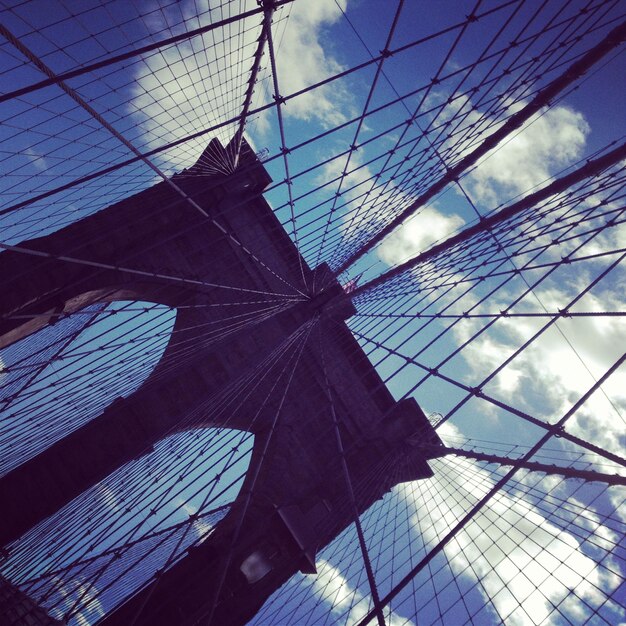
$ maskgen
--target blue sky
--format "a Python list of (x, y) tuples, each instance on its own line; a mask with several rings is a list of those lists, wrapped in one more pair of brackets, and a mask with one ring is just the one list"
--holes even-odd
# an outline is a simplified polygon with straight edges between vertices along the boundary
[[(444, 170), (425, 140), (417, 142), (420, 129), (460, 119), (461, 127), (484, 122), (483, 137), (528, 101), (530, 91), (558, 75), (579, 53), (603, 37), (620, 14), (618, 4), (592, 2), (591, 19), (605, 24), (568, 49), (561, 67), (548, 29), (516, 58), (511, 51), (494, 63), (493, 77), (512, 62), (512, 77), (500, 76), (497, 88), (513, 96), (497, 100), (495, 113), (478, 93), (468, 96), (458, 84), (477, 85), (492, 67), (486, 62), (466, 72), (508, 16), (512, 20), (491, 51), (503, 50), (521, 29), (529, 36), (576, 14), (583, 2), (555, 3), (525, 28), (537, 6), (487, 2), (477, 12), (495, 10), (471, 25), (453, 50), (457, 29), (385, 59), (368, 111), (415, 90), (415, 94), (366, 118), (356, 138), (359, 149), (348, 156), (358, 124), (353, 123), (289, 154), (296, 232), (291, 217), (275, 109), (256, 114), (245, 130), (255, 148), (269, 150), (267, 168), (276, 183), (265, 196), (312, 266), (325, 259), (335, 267), (363, 233), (371, 233), (407, 204)], [(565, 255), (608, 255), (561, 267), (548, 276), (546, 268), (528, 271), (496, 289), (497, 277), (465, 293), (463, 263), (422, 267), (404, 278), (396, 295), (377, 303), (371, 295), (357, 301), (358, 314), (349, 323), (396, 398), (413, 395), (428, 413), (448, 415), (467, 392), (432, 375), (423, 380), (423, 366), (434, 368), (445, 360), (441, 373), (468, 386), (479, 385), (548, 321), (539, 317), (498, 318), (490, 327), (482, 317), (447, 322), (418, 316), (443, 312), (498, 316), (536, 280), (539, 284), (510, 310), (518, 314), (564, 309), (604, 271), (626, 239), (620, 223), (587, 240), (584, 226), (573, 226), (573, 235), (537, 254), (523, 234), (509, 245), (517, 263), (549, 263)], [(547, 529), (536, 541), (518, 539), (516, 556), (503, 566), (494, 548), (464, 533), (440, 565), (449, 580), (474, 581), (468, 603), (494, 597), (484, 621), (534, 624), (533, 610), (547, 623), (583, 620), (586, 609), (606, 599), (598, 589), (614, 593), (621, 562), (605, 554), (611, 550), (578, 539), (571, 519), (555, 521), (553, 512), (534, 507), (524, 488), (543, 489), (589, 515), (585, 529), (613, 541), (616, 531), (606, 519), (621, 500), (617, 489), (581, 488), (568, 481), (524, 475), (517, 486), (486, 510), (514, 528), (523, 510), (531, 527)], [(70, 85), (138, 149), (146, 151), (229, 119), (239, 111), (260, 26), (257, 15), (231, 28), (68, 81)], [(624, 135), (626, 57), (621, 47), (549, 108), (461, 179), (463, 189), (481, 216), (525, 194)], [(53, 86), (3, 104), (3, 209), (132, 156), (130, 151)], [(8, 28), (57, 72), (206, 24), (248, 6), (231, 3), (217, 15), (207, 3), (184, 1), (178, 4), (84, 5), (79, 20), (54, 3), (34, 2), (7, 7), (2, 16)], [(623, 353), (624, 318), (599, 315), (561, 319), (531, 342), (483, 388), (493, 398), (551, 424)], [(279, 9), (273, 27), (279, 89), (283, 97), (369, 59), (384, 48), (396, 7), (368, 0), (326, 0)], [(132, 304), (118, 303), (78, 340), (38, 378), (20, 404), (30, 415), (53, 376), (70, 377), (89, 363), (88, 357), (73, 359), (72, 352), (101, 343), (107, 346), (107, 367), (98, 373), (101, 386), (118, 379), (119, 393), (129, 394), (147, 376), (165, 344), (173, 313), (154, 308), (146, 317), (132, 311)], [(421, 485), (398, 489), (366, 516), (370, 523), (368, 545), (383, 556), (393, 549), (415, 556), (468, 508), (497, 472), (493, 466), (465, 466), (459, 459), (434, 462), (443, 477), (433, 479), (434, 488), (466, 489), (468, 497), (443, 513)], [(1, 216), (2, 243), (15, 244), (48, 233), (159, 181), (155, 173), (141, 161)], [(315, 623), (357, 623), (371, 598), (355, 550), (354, 533), (350, 532), (321, 553), (320, 578), (298, 577), (288, 585), (305, 590), (301, 607), (281, 606), (297, 624), (300, 609)], [(474, 222), (477, 216), (459, 187), (450, 186), (341, 277), (344, 282), (362, 273), (361, 283)], [(351, 120), (362, 112), (377, 69), (374, 64), (290, 101), (282, 107), (286, 145), (293, 146)], [(542, 431), (494, 404), (475, 397), (453, 413), (442, 431), (453, 441), (476, 440), (500, 442), (505, 450), (532, 445)], [(622, 367), (569, 421), (567, 431), (623, 455), (626, 378)], [(392, 50), (463, 21), (473, 10), (473, 2), (425, 4), (406, 1), (391, 43)], [(624, 267), (616, 266), (573, 307), (578, 312), (622, 311)], [(520, 575), (536, 545), (566, 565), (560, 573), (546, 562), (542, 596), (530, 599)], [(156, 155), (152, 161), (167, 176), (195, 163), (210, 134)], [(42, 77), (5, 41), (0, 66), (13, 89)], [(408, 591), (392, 606), (391, 623), (438, 621), (436, 609), (411, 606)], [(53, 438), (67, 427), (63, 409), (89, 399), (84, 379), (74, 384), (58, 406), (58, 417), (41, 426)], [(619, 212), (622, 193), (602, 182), (579, 191), (579, 212), (603, 200)], [(400, 507), (406, 520), (403, 543), (390, 544), (374, 531), (393, 507)], [(269, 103), (274, 92), (266, 53), (252, 103), (253, 108)], [(456, 136), (438, 144), (449, 165), (474, 147)], [(545, 45), (545, 71), (522, 89), (519, 79)], [(550, 442), (551, 455), (569, 462), (583, 451), (561, 440)], [(131, 374), (121, 362), (128, 349), (118, 337), (141, 337)], [(412, 164), (426, 153), (424, 175), (407, 176), (400, 159)], [(459, 592), (448, 601), (447, 624), (461, 620)], [(381, 556), (376, 573), (384, 588), (394, 567)], [(605, 603), (606, 622), (624, 620), (622, 609)], [(92, 416), (113, 394), (70, 421), (76, 425)], [(15, 349), (20, 355), (52, 337), (44, 334)], [(215, 133), (226, 144), (236, 128), (230, 123)], [(420, 105), (416, 123), (402, 137), (403, 123)], [(371, 182), (386, 161), (390, 168), (379, 187)], [(540, 232), (557, 213), (548, 211), (534, 226)], [(513, 572), (505, 594), (496, 582)], [(566, 202), (560, 213), (567, 224), (573, 221)], [(442, 516), (436, 532), (425, 521)], [(584, 581), (573, 577), (575, 570), (589, 570)], [(490, 258), (491, 247), (478, 248), (482, 259)], [(477, 563), (472, 572), (463, 567), (464, 560)], [(387, 178), (398, 162), (399, 177)], [(474, 478), (470, 486), (462, 485), (469, 472)], [(347, 554), (336, 546), (352, 542)], [(401, 317), (378, 319), (392, 311)], [(500, 257), (504, 272), (511, 262)]]

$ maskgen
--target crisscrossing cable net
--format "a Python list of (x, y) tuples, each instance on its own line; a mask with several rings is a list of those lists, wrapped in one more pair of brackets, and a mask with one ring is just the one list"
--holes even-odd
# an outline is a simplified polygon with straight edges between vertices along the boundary
[(617, 0), (470, 0), (442, 3), (360, 0), (132, 0), (7, 0), (0, 10), (0, 279), (0, 504), (0, 623), (17, 624), (298, 624), (617, 624), (625, 621), (626, 312), (624, 305), (626, 239), (624, 98), (626, 7)]

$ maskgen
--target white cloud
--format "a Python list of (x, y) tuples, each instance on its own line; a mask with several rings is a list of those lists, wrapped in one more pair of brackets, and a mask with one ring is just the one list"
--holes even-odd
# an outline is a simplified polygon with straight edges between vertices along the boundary
[[(476, 588), (493, 607), (503, 621), (514, 626), (561, 623), (561, 616), (553, 607), (567, 608), (571, 615), (581, 612), (585, 605), (598, 606), (620, 585), (620, 577), (611, 571), (609, 556), (602, 566), (582, 551), (579, 539), (565, 529), (557, 527), (540, 511), (520, 497), (499, 491), (468, 525), (447, 544), (445, 551), (454, 576), (471, 578), (479, 583)], [(478, 501), (494, 484), (494, 474), (455, 457), (435, 462), (435, 477), (428, 493), (436, 493), (438, 497), (423, 498), (421, 489), (408, 483), (397, 488), (398, 497), (406, 498), (415, 511), (411, 521), (415, 533), (428, 547), (442, 538), (463, 516), (472, 504)], [(614, 538), (614, 533), (603, 527), (598, 516), (590, 509), (583, 522), (594, 535)], [(442, 430), (452, 437), (459, 433), (454, 427), (446, 425)], [(450, 608), (443, 599), (442, 610)], [(554, 492), (545, 484), (542, 489)]]
[(27, 148), (24, 152), (25, 155), (34, 167), (39, 171), (43, 171), (47, 170), (49, 166), (47, 161), (44, 156), (32, 148)]
[(582, 155), (585, 144), (590, 128), (582, 114), (566, 106), (559, 105), (553, 108), (545, 110), (542, 115), (536, 116), (523, 126), (522, 129), (489, 153), (465, 179), (469, 184), (470, 191), (477, 200), (496, 205), (512, 196), (520, 194), (548, 180), (555, 171), (572, 163)]
[[(136, 70), (134, 96), (131, 102), (131, 114), (139, 119), (146, 148), (154, 148), (232, 118), (241, 112), (262, 22), (260, 14), (245, 20), (233, 41), (230, 36), (235, 30), (213, 31), (146, 56)], [(281, 94), (286, 95), (337, 73), (343, 68), (325, 48), (323, 41), (324, 30), (341, 18), (341, 12), (334, 0), (320, 0), (314, 3), (297, 3), (281, 9), (280, 17), (290, 11), (284, 32), (279, 19), (273, 31), (277, 55), (277, 69)], [(309, 121), (314, 120), (331, 127), (344, 119), (350, 97), (344, 90), (335, 85), (322, 87), (292, 100), (283, 109), (284, 116)], [(198, 8), (193, 0), (185, 0), (176, 6), (153, 13), (154, 30), (164, 29), (166, 22), (175, 23), (181, 12), (186, 21), (171, 30), (175, 33), (209, 24), (211, 20), (206, 1)], [(157, 161), (170, 173), (193, 164), (208, 143), (209, 137), (205, 136), (161, 154)], [(266, 48), (252, 102), (253, 108), (268, 102), (273, 89), (271, 85), (269, 55)], [(269, 109), (248, 126), (247, 131), (266, 136), (275, 117), (274, 111)], [(232, 124), (213, 132), (224, 145), (233, 137), (237, 125)], [(258, 8), (255, 1), (247, 0), (241, 11)], [(221, 167), (220, 158), (214, 158), (209, 165), (210, 169)], [(345, 10), (346, 0), (342, 0), (341, 5)]]
[(106, 481), (102, 481), (96, 484), (94, 496), (99, 506), (104, 508), (113, 513), (121, 512), (121, 503), (119, 499), (119, 495)]
[[(557, 322), (559, 326), (550, 328), (523, 350), (486, 388), (492, 394), (547, 421), (553, 422), (564, 414), (622, 354), (626, 323), (622, 317), (587, 317), (562, 318)], [(626, 372), (623, 368), (613, 374), (602, 387), (607, 396), (597, 391), (568, 421), (566, 430), (606, 449), (620, 453), (626, 443), (624, 416), (626, 412)], [(547, 318), (511, 317), (500, 319), (492, 328), (471, 342), (461, 353), (472, 370), (472, 379), (477, 380), (491, 372), (531, 337), (547, 322)], [(558, 311), (566, 306), (582, 286), (576, 282), (534, 291), (548, 311)], [(619, 294), (604, 292), (598, 295), (588, 293), (573, 310), (587, 312), (621, 310), (623, 301)], [(483, 323), (478, 321), (464, 320), (453, 329), (457, 343), (464, 343)], [(508, 298), (502, 293), (498, 300), (480, 306), (474, 312), (491, 312), (503, 309)], [(542, 310), (536, 300), (528, 298), (515, 311)], [(610, 398), (622, 418), (605, 397)]]
[[(280, 52), (277, 56), (277, 70), (279, 78), (279, 86), (283, 94), (293, 93), (309, 85), (325, 79), (345, 69), (328, 51), (323, 39), (324, 29), (338, 21), (342, 16), (341, 10), (334, 0), (318, 0), (314, 2), (296, 2), (292, 7), (288, 23), (280, 47)], [(289, 102), (284, 108), (285, 115), (308, 121), (315, 119), (328, 128), (346, 120), (346, 107), (350, 104), (351, 96), (337, 84), (333, 83), (302, 95)], [(347, 5), (347, 0), (341, 0), (339, 4), (344, 11)]]
[[(464, 180), (467, 189), (475, 200), (491, 208), (548, 180), (556, 170), (568, 165), (581, 156), (590, 129), (582, 114), (566, 106), (558, 106), (546, 110), (523, 126), (519, 132), (488, 154)], [(389, 265), (395, 265), (428, 248), (434, 243), (451, 235), (464, 224), (464, 219), (456, 213), (447, 214), (435, 207), (426, 207), (409, 218), (385, 239), (377, 249), (378, 258)], [(467, 108), (470, 103), (469, 98), (456, 98), (444, 111), (442, 119), (449, 118), (462, 109)], [(484, 116), (477, 111), (471, 111), (465, 123), (482, 120)], [(366, 169), (358, 175), (364, 179), (373, 175)], [(460, 154), (465, 155), (471, 148), (461, 146)], [(511, 113), (520, 108), (522, 104), (511, 106)], [(502, 124), (493, 122), (494, 130)], [(379, 199), (374, 197), (373, 202), (378, 203)]]
[(377, 249), (377, 253), (380, 259), (389, 265), (396, 265), (419, 253), (424, 251), (433, 244), (451, 235), (464, 224), (464, 220), (457, 214), (446, 215), (433, 206), (429, 206), (414, 215), (387, 237), (383, 241)]
[[(337, 617), (344, 626), (353, 626), (359, 623), (369, 612), (371, 600), (365, 596), (357, 589), (351, 586), (339, 569), (323, 559), (318, 559), (316, 566), (318, 570), (313, 582), (313, 593), (330, 605), (332, 613)], [(388, 626), (411, 626), (412, 622), (385, 608), (385, 620)]]
[[(487, 154), (463, 179), (473, 198), (491, 208), (542, 183), (547, 182), (556, 171), (572, 163), (582, 156), (586, 141), (591, 129), (583, 114), (566, 105), (558, 105), (551, 108), (545, 108), (535, 115)], [(469, 96), (456, 96), (443, 109), (438, 117), (438, 125), (456, 118), (462, 121), (461, 128), (490, 128), (492, 133), (498, 130), (506, 121), (506, 117), (498, 120), (474, 108)], [(446, 144), (445, 149), (454, 149), (457, 161), (477, 148), (476, 137), (470, 133), (460, 133), (458, 129)], [(526, 101), (503, 103), (509, 116), (522, 109)], [(431, 105), (448, 99), (448, 94), (438, 93), (431, 97)]]

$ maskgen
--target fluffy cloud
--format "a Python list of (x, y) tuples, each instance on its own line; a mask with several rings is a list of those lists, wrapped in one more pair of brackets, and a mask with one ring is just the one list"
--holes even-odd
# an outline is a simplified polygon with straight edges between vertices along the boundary
[[(570, 164), (582, 156), (586, 141), (591, 129), (583, 114), (566, 105), (558, 105), (539, 112), (483, 157), (463, 179), (475, 200), (485, 204), (485, 208), (490, 209), (516, 195), (525, 193), (537, 185), (547, 182), (556, 171)], [(499, 129), (506, 119), (491, 117), (476, 109), (468, 96), (456, 96), (439, 113), (438, 124), (456, 119), (463, 120), (461, 127), (466, 129), (471, 127), (490, 128), (492, 133)], [(457, 131), (444, 146), (443, 151), (452, 150), (457, 161), (477, 148), (475, 136)], [(525, 106), (526, 102), (503, 102), (507, 116), (513, 115)], [(447, 100), (448, 94), (437, 93), (430, 100), (431, 106)]]
[(456, 214), (447, 215), (430, 205), (410, 218), (406, 222), (387, 237), (383, 241), (377, 249), (377, 254), (382, 261), (389, 265), (396, 265), (427, 249), (434, 243), (451, 235), (464, 224), (463, 218)]
[[(548, 181), (555, 171), (570, 164), (582, 155), (590, 128), (582, 114), (566, 106), (556, 106), (534, 117), (509, 139), (493, 150), (465, 177), (464, 182), (473, 199), (486, 208), (491, 208)], [(384, 240), (377, 250), (379, 258), (389, 265), (395, 265), (426, 249), (438, 240), (450, 235), (464, 223), (464, 218), (454, 213), (447, 215), (434, 207), (427, 207), (411, 217)], [(442, 119), (450, 118), (470, 103), (469, 99), (457, 98), (444, 111)], [(468, 114), (467, 123), (477, 123), (485, 117), (475, 110)], [(460, 154), (465, 156), (472, 148), (460, 145)], [(521, 103), (511, 107), (510, 114), (521, 108)], [(494, 129), (501, 125), (493, 122)]]
[[(323, 559), (318, 559), (316, 564), (318, 572), (314, 579), (312, 589), (314, 594), (330, 605), (332, 613), (346, 626), (353, 626), (359, 623), (367, 614), (370, 608), (371, 600), (365, 596), (357, 589), (351, 586), (339, 569)], [(385, 614), (385, 620), (388, 626), (411, 626), (413, 622), (386, 609)]]
[(590, 128), (582, 114), (566, 106), (556, 106), (535, 117), (523, 126), (521, 130), (487, 155), (468, 177), (471, 193), (482, 202), (498, 203), (510, 197), (527, 191), (533, 187), (547, 181), (554, 172), (578, 159), (582, 154)]
[[(476, 589), (506, 623), (515, 626), (561, 623), (562, 617), (553, 607), (584, 620), (587, 607), (600, 606), (608, 595), (620, 585), (620, 579), (610, 558), (601, 565), (583, 551), (579, 538), (568, 531), (568, 526), (559, 527), (521, 496), (501, 491), (497, 493), (464, 529), (444, 548), (453, 576), (473, 580)], [(417, 542), (432, 546), (492, 487), (497, 476), (473, 463), (454, 457), (433, 462), (435, 475), (425, 493), (419, 483), (407, 483), (396, 488), (396, 495), (415, 511), (411, 519)], [(600, 517), (588, 506), (584, 516), (575, 517), (576, 526), (583, 524), (596, 537), (614, 543), (619, 540), (615, 533), (602, 525)], [(559, 482), (548, 477), (541, 482), (540, 490), (566, 496), (558, 491)], [(458, 438), (459, 431), (448, 423), (440, 430), (444, 437)], [(440, 610), (445, 612), (455, 600), (443, 595)], [(580, 506), (573, 498), (567, 501)], [(446, 582), (438, 577), (439, 586)]]
[[(568, 106), (560, 105), (551, 108), (547, 108), (537, 114), (485, 156), (463, 179), (474, 199), (484, 205), (488, 209), (508, 200), (513, 196), (527, 192), (537, 185), (547, 182), (556, 171), (572, 163), (582, 155), (590, 128), (583, 115)], [(467, 97), (459, 97), (446, 106), (441, 116), (442, 120), (451, 119), (462, 110), (467, 117), (463, 125), (489, 125), (494, 133), (504, 122), (490, 119), (479, 111), (471, 109), (471, 100)], [(476, 148), (471, 138), (464, 138), (454, 147), (458, 159)], [(508, 115), (514, 114), (526, 104), (519, 101), (508, 106)]]
[[(233, 41), (227, 36), (231, 31), (213, 31), (146, 56), (137, 67), (130, 113), (139, 121), (145, 141), (143, 148), (155, 148), (236, 116), (241, 112), (254, 55), (261, 30), (261, 15), (246, 19)], [(273, 32), (277, 53), (277, 69), (281, 94), (286, 95), (334, 74), (343, 68), (325, 49), (323, 42), (324, 30), (341, 18), (341, 10), (334, 0), (320, 0), (314, 3), (294, 3), (278, 12)], [(328, 127), (344, 120), (350, 97), (335, 85), (323, 87), (290, 101), (283, 109), (285, 116), (307, 121), (315, 120)], [(211, 18), (207, 3), (185, 0), (175, 6), (153, 13), (153, 30), (161, 30), (168, 25), (175, 34), (210, 24)], [(209, 141), (206, 136), (168, 151), (159, 157), (159, 163), (170, 173), (193, 164)], [(266, 49), (253, 99), (253, 107), (269, 102), (273, 89), (271, 85), (269, 55)], [(248, 123), (247, 131), (265, 136), (271, 127), (274, 111), (270, 110)], [(214, 132), (224, 145), (232, 138), (237, 126), (232, 124)], [(223, 166), (217, 154), (207, 166), (218, 170)], [(248, 0), (240, 11), (258, 8), (256, 2)], [(341, 7), (345, 9), (346, 0), (342, 0)], [(290, 10), (288, 21), (284, 18)]]
[[(323, 30), (342, 18), (341, 10), (346, 10), (347, 0), (342, 0), (338, 3), (333, 0), (319, 0), (315, 2), (303, 3), (294, 3), (277, 57), (277, 68), (280, 89), (284, 94), (293, 93), (309, 85), (320, 81), (345, 69), (325, 48), (323, 40)], [(346, 120), (346, 106), (350, 106), (351, 99), (348, 93), (336, 84), (324, 86), (290, 101), (284, 109), (285, 115), (308, 121), (316, 119), (329, 128)]]
[[(566, 412), (571, 406), (622, 354), (626, 323), (622, 317), (585, 316), (561, 319), (528, 346), (493, 380), (488, 389), (502, 399), (547, 421), (554, 421)], [(597, 391), (570, 419), (566, 427), (568, 431), (605, 448), (620, 453), (625, 444), (624, 421), (619, 414), (626, 415), (626, 373), (623, 369), (614, 373), (602, 387), (607, 396)], [(472, 379), (478, 380), (492, 371), (539, 330), (547, 322), (547, 318), (526, 317), (502, 318), (491, 329), (471, 342), (461, 353), (472, 370)], [(582, 286), (577, 282), (535, 291), (536, 295), (549, 312), (564, 309)], [(607, 291), (600, 294), (588, 293), (572, 311), (596, 312), (619, 310), (623, 301), (619, 295)], [(466, 320), (455, 326), (454, 332), (457, 343), (464, 343), (482, 325), (479, 321)], [(474, 312), (491, 312), (503, 309), (507, 299), (505, 294), (501, 294), (498, 301), (482, 305)], [(515, 311), (542, 310), (536, 300), (528, 299)]]

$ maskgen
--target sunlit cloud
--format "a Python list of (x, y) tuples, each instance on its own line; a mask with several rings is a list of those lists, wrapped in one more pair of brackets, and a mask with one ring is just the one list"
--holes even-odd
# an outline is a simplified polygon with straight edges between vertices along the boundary
[[(366, 616), (370, 609), (371, 599), (352, 586), (339, 569), (323, 559), (318, 559), (316, 565), (318, 572), (314, 580), (312, 589), (314, 594), (330, 605), (332, 614), (339, 618), (344, 626), (355, 626)], [(385, 621), (390, 626), (411, 626), (413, 622), (385, 608)]]
[(469, 183), (469, 189), (474, 198), (483, 203), (498, 204), (513, 196), (521, 194), (542, 183), (548, 182), (553, 174), (581, 157), (590, 131), (589, 125), (582, 114), (567, 106), (560, 105), (547, 110), (532, 119), (499, 146), (492, 150), (466, 178)]
[(377, 253), (380, 259), (390, 266), (396, 265), (426, 250), (433, 244), (446, 238), (459, 229), (465, 222), (463, 218), (454, 213), (447, 215), (433, 206), (429, 206), (414, 215), (386, 238), (377, 249)]
[[(280, 45), (280, 53), (277, 60), (277, 70), (280, 81), (279, 85), (283, 94), (293, 93), (346, 69), (329, 52), (324, 43), (324, 30), (342, 18), (342, 12), (347, 6), (347, 0), (319, 0), (311, 3), (294, 3), (290, 13), (289, 22)], [(353, 105), (353, 98), (344, 88), (333, 83), (302, 95), (289, 102), (284, 111), (286, 116), (305, 121), (315, 120), (322, 123), (325, 127), (332, 127), (346, 120), (347, 110)]]
[[(445, 552), (454, 576), (468, 576), (479, 582), (477, 586), (486, 603), (490, 603), (504, 622), (518, 626), (561, 623), (561, 614), (553, 608), (559, 606), (574, 615), (586, 606), (597, 606), (621, 583), (617, 567), (599, 564), (582, 550), (580, 539), (552, 522), (540, 511), (522, 497), (500, 491), (494, 495), (472, 521), (447, 544)], [(423, 500), (409, 484), (397, 487), (398, 497), (405, 498), (415, 511), (411, 519), (414, 532), (428, 546), (436, 542), (463, 517), (470, 502), (478, 502), (494, 484), (494, 475), (476, 465), (468, 472), (467, 463), (454, 458), (437, 462), (440, 470), (443, 462), (449, 467), (459, 463), (456, 472), (446, 472), (446, 478), (441, 478), (437, 471), (432, 479), (434, 490), (442, 496), (440, 501)], [(612, 530), (603, 526), (601, 519), (592, 508), (586, 507), (585, 517), (577, 521), (596, 536), (613, 542), (619, 539)], [(444, 439), (458, 440), (462, 433), (453, 425), (447, 422), (438, 430)], [(561, 480), (547, 476), (541, 487), (555, 493)]]
[[(622, 337), (626, 334), (626, 322), (620, 317), (606, 316), (562, 318), (528, 346), (496, 376), (489, 389), (500, 398), (549, 422), (555, 422), (595, 383), (623, 353)], [(626, 372), (617, 370), (603, 385), (603, 392), (596, 392), (567, 422), (567, 430), (618, 454), (626, 444), (623, 414), (626, 415)], [(472, 370), (472, 379), (477, 380), (491, 372), (523, 345), (546, 323), (547, 318), (525, 317), (501, 318), (494, 327), (469, 343), (461, 354)], [(539, 302), (549, 311), (558, 311), (566, 307), (582, 286), (575, 283), (535, 290), (537, 300), (529, 297), (516, 311), (542, 310)], [(588, 293), (572, 311), (595, 312), (619, 310), (622, 305), (619, 296), (604, 292), (598, 295)], [(463, 320), (453, 331), (458, 344), (466, 342), (482, 325), (480, 321)], [(501, 294), (497, 299), (476, 308), (475, 312), (492, 312), (506, 308), (507, 294)], [(539, 404), (535, 398), (543, 398)]]

